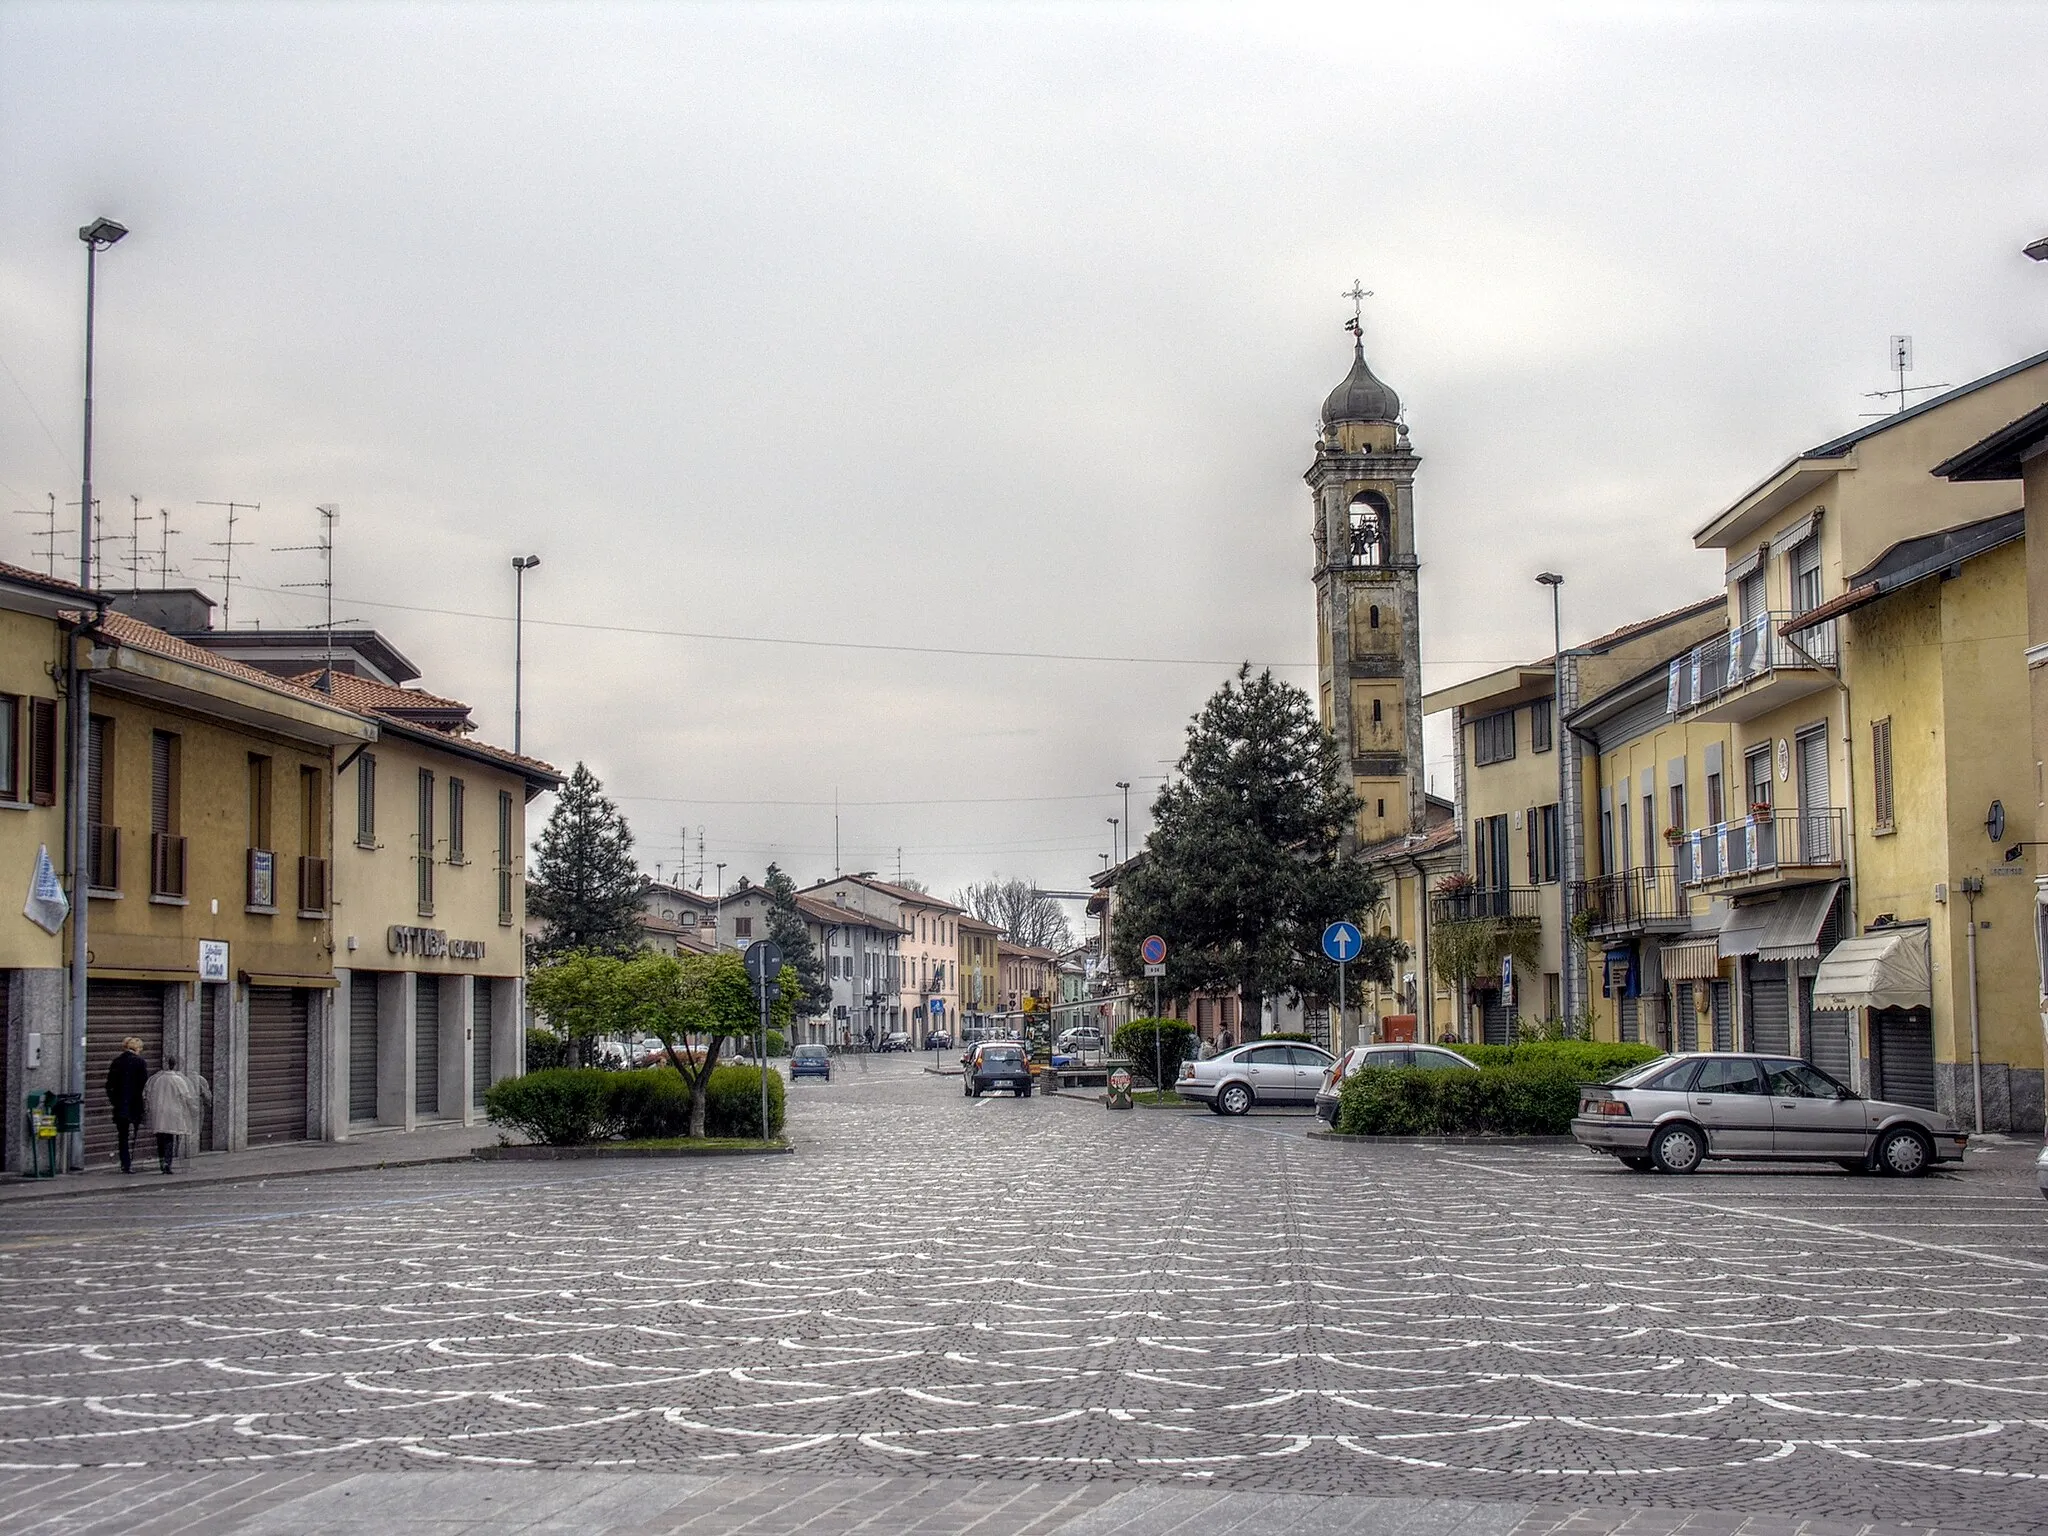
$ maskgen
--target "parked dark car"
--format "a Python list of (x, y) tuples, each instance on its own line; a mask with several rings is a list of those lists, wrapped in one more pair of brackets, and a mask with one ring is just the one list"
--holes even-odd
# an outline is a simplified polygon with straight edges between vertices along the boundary
[(944, 1031), (932, 1031), (926, 1037), (925, 1048), (936, 1051), (950, 1049), (953, 1043), (951, 1035)]
[(973, 1049), (963, 1075), (963, 1089), (967, 1097), (977, 1097), (993, 1088), (1007, 1088), (1019, 1097), (1030, 1097), (1032, 1090), (1032, 1078), (1023, 1047), (1015, 1042), (984, 1042)]
[(793, 1048), (790, 1060), (789, 1074), (792, 1081), (799, 1077), (813, 1076), (831, 1080), (831, 1062), (828, 1048), (822, 1044), (800, 1044)]
[(1910, 1177), (1926, 1173), (1936, 1162), (1961, 1162), (1968, 1140), (1948, 1115), (1918, 1106), (1863, 1098), (1811, 1064), (1795, 1059), (1729, 1053), (1700, 1053), (1661, 1058), (1602, 1085), (1583, 1087), (1572, 1134), (1583, 1146), (1612, 1155), (1632, 1170), (1692, 1173), (1708, 1158), (1833, 1161), (1847, 1169)]

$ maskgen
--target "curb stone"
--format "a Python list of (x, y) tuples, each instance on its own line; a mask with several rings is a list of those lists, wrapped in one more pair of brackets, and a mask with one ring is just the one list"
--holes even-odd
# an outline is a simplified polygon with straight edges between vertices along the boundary
[(477, 1148), (470, 1155), (472, 1159), (484, 1161), (540, 1161), (594, 1159), (640, 1159), (738, 1157), (793, 1154), (796, 1146), (787, 1143), (776, 1147), (721, 1147), (717, 1148), (608, 1146), (596, 1145), (555, 1147), (532, 1145), (497, 1146)]
[(1578, 1145), (1572, 1136), (1521, 1136), (1474, 1134), (1431, 1136), (1402, 1136), (1341, 1133), (1329, 1130), (1313, 1130), (1306, 1133), (1310, 1139), (1346, 1143), (1411, 1145), (1440, 1145), (1521, 1146), (1541, 1147)]

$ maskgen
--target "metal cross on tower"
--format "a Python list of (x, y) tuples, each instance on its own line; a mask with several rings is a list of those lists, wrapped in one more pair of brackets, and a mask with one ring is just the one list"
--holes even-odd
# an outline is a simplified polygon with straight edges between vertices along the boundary
[(1372, 291), (1362, 289), (1362, 281), (1354, 277), (1354, 287), (1340, 296), (1354, 302), (1354, 315), (1344, 328), (1356, 337), (1362, 339), (1362, 304), (1365, 299), (1374, 296)]

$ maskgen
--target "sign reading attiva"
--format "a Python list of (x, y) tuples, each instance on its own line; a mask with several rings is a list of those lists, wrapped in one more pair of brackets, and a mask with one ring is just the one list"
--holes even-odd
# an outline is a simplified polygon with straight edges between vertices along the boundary
[(388, 950), (395, 955), (428, 958), (446, 958), (455, 960), (480, 961), (485, 958), (486, 944), (482, 939), (451, 938), (442, 930), (414, 926), (392, 925), (387, 932)]

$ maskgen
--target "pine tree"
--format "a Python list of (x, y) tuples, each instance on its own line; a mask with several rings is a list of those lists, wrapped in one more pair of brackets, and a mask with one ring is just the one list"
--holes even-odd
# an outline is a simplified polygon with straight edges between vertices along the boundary
[(762, 887), (770, 904), (768, 914), (768, 934), (781, 950), (785, 967), (795, 970), (799, 992), (794, 1000), (796, 1017), (804, 1018), (819, 1017), (830, 1009), (831, 991), (823, 966), (796, 901), (797, 888), (794, 881), (773, 862), (767, 867)]
[(528, 903), (543, 927), (533, 951), (537, 957), (584, 953), (630, 957), (640, 946), (640, 895), (644, 882), (632, 856), (632, 833), (618, 809), (602, 792), (602, 783), (579, 761), (538, 840)]
[[(1201, 989), (1236, 988), (1249, 1028), (1256, 1028), (1265, 996), (1286, 993), (1320, 1004), (1335, 993), (1336, 969), (1320, 952), (1320, 934), (1331, 921), (1349, 918), (1371, 935), (1366, 919), (1381, 897), (1379, 881), (1346, 845), (1360, 805), (1344, 778), (1337, 745), (1320, 723), (1307, 693), (1244, 667), (1212, 697), (1190, 725), (1177, 781), (1169, 782), (1153, 805), (1154, 831), (1121, 883), (1111, 953), (1125, 976), (1142, 974), (1139, 944), (1153, 932), (1169, 941), (1163, 993), (1180, 1000)], [(1403, 945), (1369, 936), (1350, 970), (1351, 982), (1390, 981)]]

